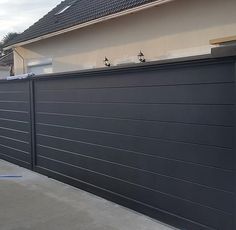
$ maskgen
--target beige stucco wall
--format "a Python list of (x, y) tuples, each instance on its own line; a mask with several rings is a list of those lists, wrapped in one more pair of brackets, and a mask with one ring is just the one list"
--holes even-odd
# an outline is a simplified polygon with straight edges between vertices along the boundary
[[(44, 57), (53, 59), (53, 71), (57, 72), (99, 67), (104, 66), (103, 60), (106, 55), (113, 65), (124, 62), (137, 61), (137, 55), (141, 49), (148, 60), (154, 60), (199, 54), (210, 53), (209, 40), (220, 37), (236, 35), (236, 16), (235, 12), (236, 6), (236, 0), (177, 0), (173, 2), (140, 12), (101, 23), (41, 41), (17, 48), (17, 50), (24, 58), (25, 65), (32, 59), (40, 59)], [(19, 55), (15, 53), (15, 72), (20, 75), (23, 71), (23, 62)]]

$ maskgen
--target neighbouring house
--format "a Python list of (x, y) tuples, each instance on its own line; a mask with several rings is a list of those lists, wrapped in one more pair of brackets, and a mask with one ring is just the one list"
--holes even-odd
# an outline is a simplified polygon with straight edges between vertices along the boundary
[(9, 76), (12, 75), (14, 75), (14, 67), (13, 52), (11, 52), (1, 57), (0, 58), (0, 79), (4, 79)]
[(138, 62), (137, 56), (141, 49), (146, 60), (149, 61), (179, 57), (206, 54), (210, 53), (214, 43), (210, 44), (210, 40), (234, 35), (236, 30), (236, 0), (230, 0), (225, 1), (219, 0), (111, 0), (107, 1), (97, 0), (65, 0), (45, 16), (24, 32), (8, 43), (6, 49), (14, 49), (15, 73), (20, 74), (28, 72), (33, 72), (37, 74), (69, 71), (101, 67), (104, 66), (104, 58), (107, 57), (108, 61), (113, 65)]
[(5, 79), (8, 75), (9, 77), (9, 71), (10, 73), (9, 69), (9, 68), (10, 67), (6, 66), (0, 64), (0, 79)]

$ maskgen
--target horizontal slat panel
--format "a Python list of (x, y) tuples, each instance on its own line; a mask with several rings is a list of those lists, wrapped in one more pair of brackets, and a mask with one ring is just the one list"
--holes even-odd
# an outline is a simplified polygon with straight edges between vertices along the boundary
[(0, 127), (0, 133), (3, 137), (4, 136), (15, 139), (22, 141), (28, 142), (30, 137), (29, 133), (27, 132), (25, 132), (17, 130), (4, 128)]
[(28, 83), (29, 82), (21, 80), (23, 81), (15, 81), (1, 82), (0, 87), (0, 91), (5, 92), (6, 92), (23, 91), (27, 93), (29, 88), (28, 87)]
[(5, 92), (3, 93), (4, 92), (0, 93), (0, 101), (27, 101), (28, 99), (29, 98), (27, 93), (23, 92)]
[(233, 73), (234, 75), (234, 69), (232, 63), (222, 63), (218, 64), (212, 64), (206, 65), (192, 66), (177, 68), (171, 68), (162, 70), (158, 70), (149, 71), (145, 70), (131, 71), (133, 72), (123, 71), (121, 75), (121, 73), (113, 73), (112, 75), (108, 73), (104, 77), (100, 75), (98, 80), (98, 76), (93, 77), (93, 73), (85, 77), (80, 77), (82, 74), (74, 75), (79, 77), (77, 78), (71, 78), (68, 76), (64, 79), (53, 81), (48, 80), (44, 81), (37, 81), (37, 90), (55, 90), (62, 89), (85, 88), (91, 88), (114, 87), (148, 86), (163, 85), (186, 84), (212, 83), (229, 82), (234, 82)]
[(29, 124), (30, 123), (24, 122), (13, 120), (1, 119), (0, 117), (0, 127), (11, 129), (15, 129), (20, 131), (29, 132), (30, 130), (30, 128)]
[(16, 149), (13, 148), (8, 146), (3, 146), (5, 145), (0, 144), (0, 153), (16, 159), (18, 159), (25, 162), (29, 162), (30, 161), (30, 157), (29, 153)]
[(78, 179), (67, 176), (58, 172), (41, 167), (37, 166), (36, 169), (37, 172), (47, 176), (63, 182), (79, 188), (109, 200), (113, 201), (114, 203), (118, 203), (126, 207), (128, 207), (163, 222), (173, 226), (177, 226), (180, 228), (185, 228), (193, 230), (211, 230), (213, 229), (204, 225), (200, 225), (195, 222), (186, 219), (168, 212), (162, 211), (164, 210), (157, 209), (151, 206), (146, 206), (140, 202), (138, 202), (130, 198), (123, 196), (119, 196), (118, 194), (91, 184), (85, 181), (82, 181)]
[(8, 101), (1, 101), (1, 96), (0, 98), (0, 110), (4, 111), (5, 110), (10, 111), (8, 110), (13, 111), (21, 111), (23, 112), (26, 111), (24, 112), (28, 111), (28, 106), (27, 102), (18, 102), (12, 101), (14, 102)]
[[(209, 206), (229, 213), (233, 213), (232, 194), (216, 190), (179, 180), (176, 180), (173, 178), (163, 176), (143, 170), (138, 167), (137, 160), (132, 167), (126, 165), (128, 165), (124, 160), (121, 164), (113, 163), (112, 161), (102, 160), (103, 157), (97, 158), (91, 154), (82, 153), (78, 150), (77, 152), (70, 152), (61, 150), (56, 148), (52, 148), (38, 145), (37, 149), (38, 155), (40, 155), (51, 159), (60, 160), (66, 163), (71, 164), (101, 173), (139, 185), (161, 192), (194, 202), (198, 203), (204, 206)], [(144, 164), (147, 165), (154, 166), (156, 161), (153, 159), (153, 163), (147, 158)], [(158, 164), (155, 166), (158, 167)], [(151, 167), (148, 168), (151, 170)], [(182, 188), (186, 188), (183, 190)]]
[(13, 148), (18, 149), (22, 151), (30, 153), (30, 143), (28, 142), (19, 141), (19, 140), (6, 137), (0, 135), (0, 144)]
[(30, 119), (29, 108), (30, 110), (29, 101), (29, 82), (23, 80), (21, 81), (15, 81), (1, 82), (0, 87), (0, 156), (4, 159), (27, 168), (30, 168), (31, 157), (30, 154)]
[[(233, 155), (232, 151), (227, 151), (217, 148), (203, 148), (205, 147), (191, 145), (179, 143), (151, 142), (143, 143), (143, 147), (141, 152), (129, 150), (125, 150), (124, 148), (107, 147), (95, 143), (81, 142), (39, 135), (37, 138), (38, 144), (50, 146), (63, 149), (68, 151), (75, 152), (79, 151), (80, 152), (85, 153), (90, 156), (99, 158), (110, 161), (114, 161), (118, 163), (125, 164), (142, 169), (149, 170), (149, 165), (153, 163), (155, 169), (155, 162), (161, 159), (163, 159), (184, 162), (190, 162), (194, 164), (198, 164), (208, 166), (216, 167), (226, 169), (233, 169)], [(145, 146), (146, 144), (150, 144), (150, 147)], [(146, 161), (151, 162), (150, 164), (146, 164)], [(141, 149), (142, 145), (139, 145)]]
[[(150, 121), (158, 121), (177, 122), (197, 124), (204, 124), (215, 125), (232, 126), (234, 117), (233, 118), (234, 105), (210, 105), (179, 105), (173, 104), (169, 105), (155, 104), (98, 104), (68, 103), (54, 103), (47, 102), (43, 103), (36, 103), (36, 110), (38, 114), (38, 120), (44, 123), (48, 120), (52, 120), (49, 118), (55, 114), (57, 117), (54, 116), (52, 119), (59, 122), (59, 123), (63, 123), (66, 119), (77, 122), (77, 117), (72, 116), (83, 116), (102, 117), (112, 119), (112, 118), (121, 119), (143, 120)], [(70, 117), (66, 117), (66, 115), (71, 115)], [(47, 114), (49, 113), (53, 113), (53, 115)]]
[[(197, 222), (215, 228), (228, 229), (232, 229), (232, 216), (230, 215), (200, 206), (194, 205), (175, 198), (170, 198), (163, 194), (157, 193), (151, 190), (146, 189), (129, 183), (99, 174), (86, 170), (62, 163), (53, 161), (38, 156), (38, 165), (42, 166), (55, 171), (87, 182), (111, 191), (119, 194), (125, 196), (127, 196), (133, 199), (158, 208)], [(198, 215), (195, 215), (197, 211)]]
[[(111, 146), (119, 148), (131, 149), (133, 144), (132, 140), (133, 141), (149, 143), (147, 142), (151, 142), (166, 141), (171, 143), (174, 142), (188, 143), (191, 144), (209, 146), (216, 147), (214, 146), (220, 145), (217, 147), (221, 148), (221, 147), (225, 148), (227, 146), (222, 146), (218, 143), (205, 143), (197, 142), (197, 140), (190, 141), (186, 139), (162, 138), (155, 138), (145, 137), (130, 135), (116, 133), (84, 129), (77, 129), (54, 126), (45, 125), (37, 124), (37, 130), (39, 134), (43, 134), (52, 136), (56, 136), (68, 139), (83, 141), (91, 143), (95, 143), (107, 146)], [(229, 141), (233, 141), (231, 136)], [(127, 148), (125, 146), (127, 142)], [(232, 146), (228, 146), (229, 148)], [(122, 147), (121, 144), (119, 144), (122, 143)]]
[(25, 162), (10, 156), (2, 153), (0, 153), (0, 158), (7, 161), (20, 166), (25, 168), (30, 169), (31, 167), (30, 163), (29, 162)]
[(234, 95), (233, 91), (234, 85), (233, 83), (224, 83), (226, 84), (204, 85), (194, 85), (154, 87), (121, 88), (103, 89), (87, 89), (73, 90), (57, 92), (37, 92), (36, 97), (39, 101), (60, 101), (83, 102), (96, 102), (131, 103), (181, 103), (204, 104), (234, 104), (233, 95)]
[(160, 122), (147, 122), (143, 121), (121, 120), (117, 120), (94, 118), (85, 118), (77, 117), (77, 122), (71, 122), (71, 120), (64, 120), (64, 122), (58, 125), (54, 125), (54, 122), (49, 121), (45, 124), (40, 123), (38, 127), (45, 126), (49, 126), (59, 130), (62, 129), (66, 131), (80, 134), (80, 131), (84, 129), (93, 131), (98, 132), (106, 132), (114, 134), (120, 134), (159, 139), (169, 140), (183, 142), (199, 144), (216, 146), (228, 148), (233, 148), (233, 134), (234, 130), (233, 127), (212, 126), (204, 125), (196, 125), (180, 123)]
[[(156, 172), (162, 174), (182, 179), (187, 180), (212, 187), (228, 191), (232, 191), (233, 189), (232, 181), (233, 177), (233, 172), (224, 171), (214, 174), (214, 172), (210, 170), (202, 170), (200, 166), (196, 166), (195, 168), (191, 165), (186, 164), (182, 163), (173, 163), (169, 162), (164, 164), (161, 160), (156, 162)], [(103, 145), (112, 147), (113, 143), (120, 144), (122, 147), (123, 143), (119, 136), (117, 135), (95, 133), (93, 132), (81, 131), (80, 133), (66, 132), (66, 130), (59, 129), (47, 127), (43, 126), (45, 127), (37, 128), (38, 132), (38, 136), (40, 134), (55, 136), (75, 140), (95, 143), (99, 141), (104, 143)], [(140, 140), (134, 137), (129, 137), (137, 142), (142, 141)], [(128, 138), (122, 135), (121, 138), (128, 139)]]
[(11, 111), (4, 110), (0, 110), (0, 118), (4, 119), (8, 119), (22, 121), (28, 122), (29, 120), (29, 114), (27, 112)]

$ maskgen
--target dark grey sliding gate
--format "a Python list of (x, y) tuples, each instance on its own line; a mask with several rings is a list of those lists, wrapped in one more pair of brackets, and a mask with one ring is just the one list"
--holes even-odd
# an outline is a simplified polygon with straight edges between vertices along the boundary
[(0, 158), (7, 160), (20, 165), (27, 168), (31, 168), (31, 135), (30, 133), (31, 129), (30, 116), (30, 104), (29, 85), (29, 81), (25, 81), (7, 82), (2, 81), (0, 85)]
[[(16, 126), (24, 135), (10, 136), (16, 133), (9, 133), (10, 138), (27, 142), (29, 130), (29, 123), (31, 123), (33, 168), (38, 172), (68, 183), (136, 210), (172, 225), (188, 230), (232, 230), (236, 228), (234, 224), (235, 216), (235, 189), (236, 185), (235, 168), (235, 111), (235, 60), (225, 58), (223, 59), (208, 59), (168, 64), (151, 64), (140, 66), (105, 70), (63, 74), (56, 76), (43, 76), (30, 80), (32, 97), (31, 116), (31, 122), (26, 122), (25, 126)], [(24, 82), (0, 84), (1, 90), (8, 84), (7, 88), (16, 91), (17, 87), (30, 86)], [(11, 108), (11, 104), (4, 103), (4, 110), (28, 111), (28, 105)], [(29, 97), (27, 89), (25, 94), (20, 91), (17, 100), (24, 101)], [(13, 116), (13, 120), (27, 120), (30, 116), (26, 115), (21, 118)], [(18, 159), (21, 154), (16, 156), (9, 151), (3, 154)], [(18, 146), (13, 147), (25, 152), (30, 151)], [(16, 128), (11, 126), (5, 128), (9, 131)], [(21, 158), (25, 163), (31, 158)], [(0, 139), (0, 144), (9, 145)], [(5, 150), (0, 147), (0, 154)], [(13, 103), (14, 107), (19, 104)]]

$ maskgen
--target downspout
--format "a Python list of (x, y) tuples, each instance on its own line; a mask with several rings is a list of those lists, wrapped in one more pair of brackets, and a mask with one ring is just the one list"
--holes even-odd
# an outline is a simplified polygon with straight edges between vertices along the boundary
[(16, 48), (13, 48), (13, 51), (22, 59), (23, 67), (23, 73), (24, 75), (26, 71), (25, 70), (25, 61), (23, 56), (18, 52)]

